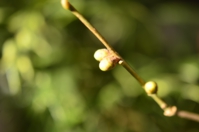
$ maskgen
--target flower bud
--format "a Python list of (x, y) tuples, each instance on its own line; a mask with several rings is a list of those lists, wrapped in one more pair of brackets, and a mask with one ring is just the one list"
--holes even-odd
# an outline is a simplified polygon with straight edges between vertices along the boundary
[(155, 94), (156, 94), (158, 89), (157, 84), (157, 83), (153, 81), (151, 81), (147, 82), (144, 86), (144, 88), (146, 92), (148, 95)]
[(64, 9), (69, 9), (70, 5), (71, 4), (67, 1), (69, 0), (61, 0), (61, 5), (62, 5)]
[(99, 64), (99, 68), (103, 71), (107, 71), (113, 68), (115, 65), (112, 60), (108, 57), (105, 57), (105, 58), (101, 60)]
[(94, 54), (94, 58), (98, 61), (100, 61), (108, 55), (109, 51), (106, 49), (98, 49)]

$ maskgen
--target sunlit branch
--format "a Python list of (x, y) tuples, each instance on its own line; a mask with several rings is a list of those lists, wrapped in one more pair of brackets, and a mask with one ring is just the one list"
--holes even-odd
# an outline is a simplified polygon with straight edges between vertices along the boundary
[(164, 115), (167, 116), (172, 116), (176, 115), (182, 118), (190, 119), (191, 120), (198, 121), (199, 123), (199, 115), (191, 112), (177, 110), (177, 107), (175, 106), (170, 106), (159, 97), (157, 95), (158, 87), (156, 83), (152, 81), (146, 82), (133, 70), (130, 66), (112, 47), (105, 39), (87, 20), (87, 19), (82, 16), (68, 1), (69, 0), (61, 0), (61, 3), (64, 9), (70, 10), (90, 31), (94, 34), (111, 53), (112, 54), (113, 54), (118, 61), (116, 61), (117, 63), (121, 65), (136, 79), (145, 90), (148, 95), (157, 103), (164, 112)]

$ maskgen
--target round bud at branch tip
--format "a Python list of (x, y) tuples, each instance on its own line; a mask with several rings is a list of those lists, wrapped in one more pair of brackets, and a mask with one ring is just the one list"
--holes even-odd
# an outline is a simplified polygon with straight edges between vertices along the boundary
[(71, 4), (67, 1), (69, 0), (61, 0), (61, 4), (64, 9), (69, 9), (70, 5)]
[(157, 83), (153, 81), (148, 81), (150, 82), (146, 82), (144, 86), (144, 88), (146, 92), (148, 95), (155, 94), (157, 93), (158, 88)]

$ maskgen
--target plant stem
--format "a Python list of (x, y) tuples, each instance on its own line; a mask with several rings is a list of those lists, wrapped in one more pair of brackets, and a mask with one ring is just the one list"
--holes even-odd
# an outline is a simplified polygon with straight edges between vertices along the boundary
[(167, 104), (161, 99), (156, 95), (158, 94), (153, 94), (155, 95), (151, 95), (151, 96), (158, 105), (164, 110), (167, 106)]
[(179, 111), (178, 111), (176, 115), (180, 116), (179, 117), (191, 120), (199, 122), (199, 115), (191, 112), (181, 110)]
[(135, 78), (140, 84), (142, 86), (146, 85), (145, 84), (145, 81), (140, 77), (138, 75), (130, 66), (126, 61), (122, 60), (120, 60), (119, 63), (121, 65)]
[[(120, 55), (115, 51), (95, 28), (79, 13), (68, 1), (69, 0), (61, 0), (61, 5), (62, 3), (63, 8), (70, 10), (87, 28), (101, 41), (103, 45), (117, 57), (121, 60), (118, 63), (124, 67), (140, 84), (142, 87), (144, 86), (146, 82), (132, 69), (128, 63), (124, 61)], [(194, 113), (192, 113), (185, 111), (178, 111), (177, 113), (177, 108), (178, 107), (174, 106), (169, 107), (162, 99), (157, 96), (157, 94), (151, 94), (153, 95), (148, 95), (153, 98), (156, 103), (164, 110), (164, 114), (165, 116), (169, 116), (178, 115), (179, 117), (186, 118), (192, 120), (199, 121), (199, 115)]]
[[(110, 45), (94, 27), (87, 21), (85, 17), (78, 12), (67, 0), (62, 0), (62, 2), (61, 2), (64, 8), (70, 10), (84, 25), (98, 38), (107, 49), (115, 54), (115, 56), (116, 56), (121, 59), (121, 57)], [(118, 63), (120, 64), (133, 76), (134, 76), (137, 81), (143, 86), (145, 83), (145, 81), (140, 77), (138, 75), (130, 66), (128, 63), (123, 60), (122, 60)], [(63, 4), (64, 2), (64, 6)]]
[(64, 0), (62, 1), (65, 1), (65, 5), (66, 3), (68, 7), (67, 7), (80, 21), (94, 34), (102, 43), (108, 50), (113, 51), (115, 50), (109, 45), (111, 44), (108, 44), (108, 43), (97, 30), (98, 29), (96, 29), (88, 22), (86, 18), (77, 11), (68, 1)]
[[(94, 27), (79, 13), (68, 1), (69, 0), (62, 0), (61, 2), (63, 7), (66, 9), (70, 10), (88, 29), (97, 37), (108, 50), (114, 53), (114, 55), (118, 57), (119, 58), (120, 58), (119, 64), (123, 66), (135, 79), (139, 82), (142, 87), (144, 86), (146, 82), (133, 70), (127, 62), (123, 60), (120, 56), (110, 45)], [(156, 95), (152, 95), (154, 96), (150, 96), (159, 104), (159, 106), (163, 109), (167, 106), (166, 103), (165, 103)]]

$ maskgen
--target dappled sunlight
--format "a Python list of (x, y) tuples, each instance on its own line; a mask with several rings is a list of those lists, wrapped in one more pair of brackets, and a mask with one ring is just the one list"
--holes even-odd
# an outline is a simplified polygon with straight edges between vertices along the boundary
[[(71, 12), (63, 9), (59, 1), (53, 0), (7, 1), (4, 0), (0, 2), (0, 46), (1, 50), (0, 67), (0, 127), (0, 131), (11, 132), (92, 132), (145, 132), (180, 131), (193, 132), (199, 128), (197, 123), (195, 123), (175, 117), (168, 118), (164, 116), (162, 110), (144, 91), (145, 85), (141, 82), (141, 87), (132, 75), (119, 65), (111, 65), (102, 72), (99, 68), (99, 63), (94, 60), (93, 55), (96, 50), (104, 48), (99, 41)], [(146, 81), (155, 81), (158, 85), (158, 96), (162, 98), (170, 105), (174, 105), (181, 109), (187, 110), (198, 114), (199, 104), (199, 67), (197, 43), (199, 28), (198, 6), (188, 1), (183, 3), (179, 1), (163, 1), (159, 2), (149, 1), (108, 1), (104, 0), (96, 1), (76, 0), (70, 2), (95, 27), (94, 31), (98, 30), (110, 44), (135, 70), (138, 75)], [(105, 55), (97, 61), (103, 60), (107, 54)], [(120, 58), (116, 58), (118, 64)]]
[(112, 83), (108, 84), (109, 85), (103, 87), (99, 94), (99, 107), (101, 107), (103, 109), (108, 109), (112, 108), (119, 103), (122, 97), (122, 92), (120, 88), (119, 90), (119, 86), (113, 83)]
[(121, 67), (118, 66), (114, 71), (113, 74), (115, 79), (119, 82), (121, 89), (126, 96), (133, 97), (137, 97), (144, 92), (143, 89), (138, 88), (140, 87), (138, 83), (135, 79), (131, 78), (133, 77)]
[(198, 102), (199, 104), (199, 95), (198, 97), (199, 93), (199, 86), (197, 85), (193, 85), (189, 84), (191, 85), (184, 85), (182, 90), (182, 94), (183, 98)]
[(191, 63), (187, 63), (189, 62), (182, 64), (182, 66), (180, 68), (180, 75), (179, 75), (182, 80), (188, 83), (196, 83), (198, 81), (199, 75), (199, 62), (198, 64), (193, 62)]

